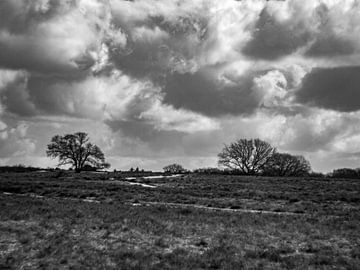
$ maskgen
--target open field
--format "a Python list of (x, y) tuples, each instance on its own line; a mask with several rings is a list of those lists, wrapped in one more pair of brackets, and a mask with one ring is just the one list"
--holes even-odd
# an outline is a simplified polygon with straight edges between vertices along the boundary
[(268, 178), (264, 177), (185, 175), (171, 178), (127, 179), (128, 175), (116, 173), (83, 173), (79, 174), (53, 172), (39, 173), (0, 173), (0, 269), (295, 269), (359, 269), (360, 261), (360, 180), (288, 178)]

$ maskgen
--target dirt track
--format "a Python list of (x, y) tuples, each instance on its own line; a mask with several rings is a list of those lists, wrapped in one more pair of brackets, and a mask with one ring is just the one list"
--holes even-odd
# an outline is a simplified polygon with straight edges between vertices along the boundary
[[(234, 209), (226, 208), (212, 207), (200, 205), (192, 204), (171, 203), (161, 202), (149, 202), (143, 201), (145, 202), (133, 203), (129, 203), (130, 205), (135, 206), (148, 206), (153, 205), (164, 206), (174, 208), (190, 208), (201, 209), (209, 211), (215, 211), (245, 213), (265, 214), (276, 215), (300, 216), (307, 215), (303, 213), (283, 212), (268, 211), (249, 209)], [(90, 198), (82, 199), (66, 197), (48, 197), (30, 193), (28, 194), (21, 194), (15, 193), (3, 192), (2, 195), (28, 197), (36, 198), (57, 199), (77, 201), (81, 201), (91, 203), (101, 203), (101, 201)]]

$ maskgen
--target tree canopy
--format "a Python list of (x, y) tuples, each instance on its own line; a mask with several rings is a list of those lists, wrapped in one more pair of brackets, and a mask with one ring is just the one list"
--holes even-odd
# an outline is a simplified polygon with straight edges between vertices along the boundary
[(51, 143), (47, 145), (47, 149), (46, 153), (50, 158), (59, 158), (59, 166), (69, 164), (74, 167), (76, 172), (81, 172), (86, 165), (95, 167), (99, 169), (102, 168), (106, 168), (110, 167), (110, 164), (105, 162), (105, 158), (104, 154), (98, 146), (93, 144), (89, 142), (89, 138), (87, 133), (81, 132), (77, 132), (73, 134), (67, 134), (63, 136), (56, 135), (51, 139)]
[(264, 169), (264, 174), (268, 175), (277, 176), (304, 176), (309, 174), (311, 170), (310, 163), (302, 156), (296, 156), (286, 153), (274, 153), (266, 165)]
[(172, 164), (165, 166), (163, 169), (165, 173), (182, 173), (186, 172), (186, 168), (185, 170), (180, 164)]
[(341, 168), (337, 169), (334, 169), (332, 173), (331, 174), (332, 177), (337, 178), (360, 178), (360, 168), (355, 169), (349, 168)]
[(245, 174), (255, 174), (261, 172), (271, 157), (275, 153), (276, 149), (266, 142), (259, 139), (240, 139), (228, 145), (225, 145), (221, 152), (218, 155), (219, 159), (218, 164), (233, 170), (238, 170)]

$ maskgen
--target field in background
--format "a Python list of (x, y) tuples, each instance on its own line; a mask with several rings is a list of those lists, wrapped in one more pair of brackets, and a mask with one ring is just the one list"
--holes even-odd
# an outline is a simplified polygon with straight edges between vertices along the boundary
[(323, 269), (358, 269), (360, 262), (360, 180), (226, 176), (183, 175), (179, 177), (144, 179), (118, 173), (105, 173), (34, 172), (30, 173), (0, 173), (0, 269), (7, 269), (156, 269)]

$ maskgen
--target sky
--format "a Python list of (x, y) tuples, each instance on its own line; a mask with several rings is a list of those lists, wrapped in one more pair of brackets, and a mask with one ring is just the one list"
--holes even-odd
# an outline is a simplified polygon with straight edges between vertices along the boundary
[(241, 138), (259, 138), (270, 143), (280, 151), (303, 156), (310, 161), (314, 171), (328, 172), (341, 167), (360, 167), (360, 0), (290, 0), (286, 1), (184, 0), (130, 0), (0, 0), (0, 165), (22, 164), (43, 167), (56, 166), (57, 161), (46, 157), (46, 146), (55, 134), (62, 135), (79, 131), (87, 132), (92, 142), (99, 146), (114, 169), (127, 169), (131, 167), (158, 170), (171, 163), (179, 163), (188, 169), (217, 166), (217, 155), (225, 145)]

